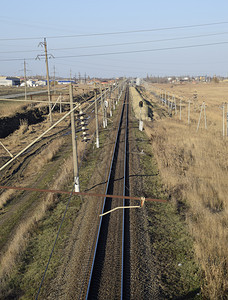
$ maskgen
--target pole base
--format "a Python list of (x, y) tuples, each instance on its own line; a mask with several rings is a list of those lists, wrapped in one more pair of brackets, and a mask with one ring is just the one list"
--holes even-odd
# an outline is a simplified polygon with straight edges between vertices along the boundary
[(143, 131), (143, 121), (141, 119), (139, 122), (139, 130), (142, 131)]

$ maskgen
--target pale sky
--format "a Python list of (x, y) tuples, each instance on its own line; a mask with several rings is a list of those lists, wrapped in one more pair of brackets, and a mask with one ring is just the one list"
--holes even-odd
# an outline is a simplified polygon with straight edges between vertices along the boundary
[(71, 72), (72, 76), (85, 73), (91, 77), (114, 77), (125, 76), (144, 77), (148, 74), (155, 76), (188, 75), (217, 75), (228, 76), (228, 1), (195, 0), (189, 1), (166, 0), (162, 1), (130, 0), (105, 1), (101, 0), (93, 1), (66, 0), (42, 1), (10, 0), (12, 1), (1, 1), (0, 21), (1, 25), (0, 36), (0, 75), (10, 76), (23, 75), (23, 62), (26, 58), (27, 66), (27, 75), (45, 74), (45, 60), (35, 60), (36, 56), (44, 53), (43, 48), (37, 46), (46, 36), (49, 53), (56, 57), (49, 60), (50, 75), (53, 76), (54, 65), (57, 76), (69, 77)]

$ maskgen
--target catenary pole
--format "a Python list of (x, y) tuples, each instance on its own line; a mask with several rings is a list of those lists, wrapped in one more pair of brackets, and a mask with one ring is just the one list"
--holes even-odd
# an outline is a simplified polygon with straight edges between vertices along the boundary
[(72, 84), (71, 82), (69, 86), (70, 100), (70, 108), (72, 112), (71, 113), (71, 123), (72, 139), (73, 157), (73, 162), (74, 176), (75, 192), (80, 192), (79, 177), (78, 162), (77, 149), (77, 145), (75, 127), (75, 121), (73, 107), (73, 91)]
[(97, 99), (97, 90), (95, 86), (95, 112), (96, 128), (96, 147), (99, 148), (99, 129), (98, 118), (98, 114)]

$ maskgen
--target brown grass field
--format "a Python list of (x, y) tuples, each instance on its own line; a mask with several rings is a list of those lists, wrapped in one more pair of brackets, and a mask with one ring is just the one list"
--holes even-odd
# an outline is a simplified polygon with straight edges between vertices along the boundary
[[(27, 198), (17, 191), (11, 190), (0, 190), (0, 225), (1, 229), (0, 240), (2, 239), (2, 247), (0, 255), (0, 298), (3, 299), (7, 294), (12, 292), (10, 286), (15, 275), (19, 283), (22, 275), (17, 273), (23, 260), (25, 254), (26, 248), (39, 222), (45, 221), (46, 216), (54, 208), (60, 204), (60, 198), (63, 199), (57, 194), (52, 194), (36, 196), (31, 193)], [(49, 187), (55, 189), (61, 189), (72, 188), (72, 178), (73, 170), (71, 140), (71, 136), (67, 134), (59, 137), (57, 133), (69, 127), (70, 121), (68, 117), (45, 136), (47, 140), (41, 151), (35, 154), (23, 170), (23, 174), (17, 176), (11, 179), (11, 184), (18, 186), (38, 186)], [(43, 132), (51, 126), (47, 115), (44, 121), (30, 126), (26, 120), (21, 120), (20, 124), (20, 128), (5, 138), (0, 140), (9, 151), (14, 155), (21, 150)], [(85, 148), (87, 147), (85, 143), (79, 141), (77, 145), (79, 164), (82, 158)], [(93, 140), (93, 133), (95, 125), (95, 121), (93, 118), (88, 127), (91, 138), (91, 143)], [(0, 147), (0, 158), (10, 157), (3, 147)], [(66, 113), (55, 112), (52, 120), (56, 121)], [(75, 92), (73, 96), (84, 93), (85, 88), (83, 87)], [(6, 115), (12, 115), (11, 107), (5, 108)], [(19, 108), (15, 102), (12, 105), (14, 113)], [(1, 225), (5, 222), (7, 228)], [(70, 96), (66, 94), (66, 100)], [(52, 135), (57, 137), (51, 139)], [(17, 221), (12, 221), (12, 217)], [(14, 229), (9, 230), (10, 226)], [(21, 210), (23, 214), (21, 218)], [(7, 230), (8, 234), (4, 234)]]
[[(195, 84), (190, 83), (181, 85), (159, 84), (152, 85), (147, 83), (142, 89), (142, 96), (153, 105), (153, 121), (145, 121), (145, 131), (150, 139), (151, 145), (165, 189), (178, 214), (186, 221), (189, 230), (194, 240), (194, 248), (195, 256), (201, 267), (201, 272), (202, 283), (201, 287), (203, 299), (225, 299), (228, 292), (228, 276), (227, 272), (228, 260), (228, 202), (227, 195), (228, 169), (227, 152), (228, 137), (222, 137), (222, 115), (221, 104), (226, 101), (228, 93), (228, 84), (223, 83), (215, 84)], [(59, 201), (58, 196), (51, 195), (37, 202), (36, 207), (24, 221), (20, 219), (13, 235), (8, 242), (7, 247), (1, 254), (0, 261), (1, 266), (0, 281), (8, 288), (7, 284), (14, 271), (15, 267), (23, 256), (32, 232), (39, 222), (44, 219), (47, 211)], [(23, 119), (19, 129), (1, 141), (14, 156), (36, 137), (50, 126), (47, 117), (44, 122), (29, 126)], [(38, 173), (44, 169), (48, 162), (54, 162), (57, 154), (62, 150), (64, 143), (63, 139), (57, 139), (47, 145), (31, 162), (26, 169), (20, 185), (30, 184)], [(63, 189), (72, 173), (72, 161), (68, 154), (54, 181), (52, 172), (50, 176), (50, 188)], [(159, 93), (158, 88), (165, 89), (176, 96), (177, 102), (177, 114), (173, 111), (172, 116), (168, 116), (167, 109), (152, 93)], [(3, 192), (0, 196), (0, 211), (3, 217), (10, 207), (12, 199), (19, 192), (9, 191)], [(201, 105), (204, 100), (206, 104), (206, 111), (207, 129), (204, 128), (204, 117), (203, 113), (198, 132), (196, 131)], [(54, 133), (69, 125), (68, 119), (50, 134)], [(182, 98), (182, 120), (179, 119), (179, 98)], [(188, 124), (188, 99), (192, 100), (190, 114), (190, 124)], [(83, 143), (78, 144), (81, 158), (84, 147)], [(13, 113), (8, 105), (5, 112), (1, 116)], [(0, 156), (7, 156), (5, 150), (1, 147)], [(11, 105), (18, 111), (19, 107), (15, 103)], [(192, 96), (197, 93), (197, 100)], [(54, 120), (60, 116), (54, 115)], [(93, 122), (90, 128), (94, 128)]]
[[(204, 299), (227, 299), (228, 289), (228, 275), (227, 271), (228, 261), (228, 200), (227, 196), (228, 186), (228, 169), (227, 152), (228, 137), (222, 137), (222, 111), (220, 107), (223, 102), (227, 101), (228, 83), (210, 84), (203, 83), (197, 84), (188, 83), (183, 85), (157, 84), (145, 84), (146, 89), (143, 93), (143, 97), (161, 109), (167, 110), (151, 92), (159, 93), (158, 88), (165, 90), (183, 99), (182, 116), (181, 121), (177, 106), (177, 115), (173, 112), (172, 117), (160, 117), (155, 110), (154, 117), (156, 121), (145, 126), (146, 133), (150, 136), (153, 149), (163, 181), (169, 191), (171, 199), (175, 204), (179, 213), (185, 216), (189, 229), (194, 239), (195, 255), (202, 268), (202, 291)], [(201, 105), (204, 100), (206, 105), (207, 130), (204, 126), (204, 114), (201, 115), (201, 121), (198, 132), (196, 132)], [(192, 100), (195, 92), (198, 96), (198, 100), (191, 104), (190, 115), (190, 124), (188, 124), (188, 99)], [(179, 105), (179, 99), (176, 104)]]

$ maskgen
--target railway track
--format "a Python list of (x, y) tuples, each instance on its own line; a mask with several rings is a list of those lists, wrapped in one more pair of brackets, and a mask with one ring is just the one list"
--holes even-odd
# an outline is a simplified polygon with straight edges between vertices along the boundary
[[(120, 209), (110, 214), (100, 217), (99, 227), (95, 244), (93, 248), (93, 254), (90, 261), (91, 269), (84, 288), (82, 298), (91, 299), (125, 299), (129, 298), (130, 292), (129, 244), (129, 209)], [(112, 157), (106, 188), (106, 194), (128, 195), (129, 187), (129, 182), (128, 178), (129, 174), (128, 168), (129, 164), (128, 157), (128, 105), (129, 97), (127, 88), (123, 104)], [(116, 207), (130, 205), (126, 200), (115, 200), (105, 197), (103, 203), (102, 214)]]

